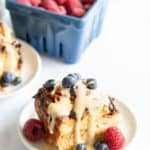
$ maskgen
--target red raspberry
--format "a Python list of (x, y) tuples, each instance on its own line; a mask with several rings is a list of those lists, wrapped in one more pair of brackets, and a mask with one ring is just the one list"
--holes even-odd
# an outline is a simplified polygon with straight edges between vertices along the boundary
[(29, 140), (35, 142), (33, 141), (38, 141), (39, 140), (43, 137), (44, 131), (43, 126), (41, 122), (42, 121), (40, 121), (36, 119), (31, 119), (27, 121), (24, 126), (23, 131), (24, 136)]
[(71, 11), (71, 15), (77, 17), (81, 17), (85, 14), (85, 10), (81, 8), (73, 8)]
[(53, 0), (43, 0), (41, 4), (41, 6), (45, 8), (46, 9), (50, 10), (51, 11), (55, 11), (55, 12), (59, 11), (59, 9), (57, 3)]
[(39, 6), (39, 4), (43, 1), (41, 0), (30, 0), (31, 4), (34, 6)]
[(31, 6), (30, 0), (16, 0), (17, 2), (25, 5)]
[(63, 15), (67, 14), (67, 12), (64, 6), (59, 6), (59, 8), (60, 14), (64, 14)]
[(119, 150), (123, 148), (125, 144), (125, 138), (120, 129), (116, 127), (112, 127), (108, 128), (104, 134), (104, 142), (108, 145), (110, 150)]
[(43, 0), (41, 4), (39, 5), (42, 7), (43, 7), (48, 10), (52, 12), (55, 12), (59, 14), (66, 14), (67, 13), (65, 7), (64, 6), (60, 6), (55, 2), (57, 1), (51, 0)]
[(61, 5), (65, 3), (67, 1), (65, 0), (54, 0), (60, 5)]
[(85, 4), (92, 4), (96, 1), (94, 0), (83, 0), (81, 1)]
[(65, 5), (67, 9), (69, 12), (70, 14), (74, 8), (83, 8), (83, 6), (80, 0), (66, 0)]

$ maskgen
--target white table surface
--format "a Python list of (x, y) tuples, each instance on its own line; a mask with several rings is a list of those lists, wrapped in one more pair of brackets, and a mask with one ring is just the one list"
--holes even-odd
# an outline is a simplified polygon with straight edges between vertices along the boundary
[(130, 146), (128, 150), (149, 150), (150, 118), (149, 116), (150, 112), (150, 41), (150, 5), (149, 0), (110, 0), (105, 21), (103, 30), (101, 36), (94, 41), (88, 48), (82, 57), (81, 61), (75, 65), (66, 65), (61, 62), (54, 59), (50, 59), (46, 57), (42, 56), (42, 63), (43, 67), (41, 75), (38, 81), (24, 92), (20, 94), (16, 97), (5, 100), (0, 100), (0, 144), (0, 150), (27, 150), (20, 141), (17, 134), (16, 129), (18, 121), (18, 118), (23, 107), (30, 99), (36, 91), (41, 84), (46, 80), (50, 78), (61, 78), (65, 75), (70, 72), (80, 72), (84, 75), (97, 78), (100, 86), (104, 88), (111, 94), (125, 102), (132, 110), (135, 113), (138, 124), (138, 130), (137, 135), (134, 142)]

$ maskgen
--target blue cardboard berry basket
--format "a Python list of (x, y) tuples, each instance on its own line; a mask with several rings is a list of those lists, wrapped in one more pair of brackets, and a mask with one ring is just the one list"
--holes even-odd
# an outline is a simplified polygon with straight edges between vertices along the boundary
[(62, 15), (58, 14), (39, 8), (26, 6), (18, 3), (14, 0), (6, 0), (6, 6), (10, 13), (14, 30), (17, 37), (21, 39), (26, 41), (36, 48), (38, 52), (43, 53), (47, 53), (48, 55), (63, 58), (64, 62), (67, 63), (72, 64), (77, 62), (87, 46), (90, 44), (93, 39), (99, 35), (101, 30), (107, 4), (107, 0), (97, 0), (90, 9), (83, 17), (79, 18), (67, 15)]

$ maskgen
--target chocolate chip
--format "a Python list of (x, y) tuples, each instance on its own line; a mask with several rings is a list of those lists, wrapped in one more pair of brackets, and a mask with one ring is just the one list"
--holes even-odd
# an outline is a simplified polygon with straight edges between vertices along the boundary
[(70, 113), (69, 117), (76, 120), (76, 113), (72, 110)]
[(2, 46), (0, 50), (3, 52), (7, 49), (6, 48), (5, 46)]
[(114, 103), (115, 98), (108, 96), (110, 102), (109, 107), (109, 111), (112, 113), (118, 112), (118, 111)]

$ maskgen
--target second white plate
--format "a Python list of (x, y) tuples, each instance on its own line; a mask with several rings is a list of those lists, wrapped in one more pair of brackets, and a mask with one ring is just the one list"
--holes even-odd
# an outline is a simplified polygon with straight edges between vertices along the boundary
[(23, 63), (22, 76), (21, 75), (22, 79), (22, 83), (19, 85), (15, 87), (11, 87), (9, 91), (4, 93), (0, 93), (0, 99), (8, 98), (8, 97), (16, 95), (17, 93), (23, 90), (26, 86), (30, 84), (37, 78), (40, 73), (41, 69), (41, 61), (40, 57), (34, 48), (29, 45), (26, 43), (20, 40), (19, 40), (21, 43), (22, 47), (21, 51), (23, 59)]

